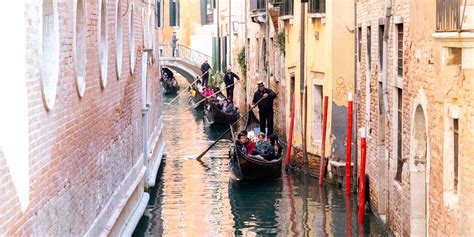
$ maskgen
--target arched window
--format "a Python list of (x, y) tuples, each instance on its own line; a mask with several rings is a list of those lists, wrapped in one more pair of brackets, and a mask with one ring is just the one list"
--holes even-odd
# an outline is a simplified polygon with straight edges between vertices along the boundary
[(85, 91), (86, 63), (86, 42), (87, 38), (86, 33), (86, 18), (85, 5), (83, 0), (76, 0), (75, 5), (75, 27), (73, 43), (74, 45), (73, 47), (75, 60), (76, 82), (78, 93), (82, 97)]
[(53, 107), (55, 102), (57, 86), (59, 75), (59, 53), (60, 49), (58, 15), (56, 0), (44, 0), (42, 6), (42, 43), (41, 47), (42, 53), (41, 80), (43, 97), (46, 109), (51, 110)]
[(108, 50), (107, 27), (107, 9), (105, 0), (101, 0), (101, 2), (99, 6), (99, 21), (100, 21), (98, 25), (99, 29), (98, 28), (99, 36), (99, 43), (100, 68), (101, 84), (103, 88), (105, 88), (107, 83), (107, 79), (108, 59)]
[(136, 58), (135, 39), (134, 14), (134, 6), (132, 2), (130, 7), (129, 24), (129, 31), (130, 29), (129, 36), (129, 41), (130, 61), (130, 71), (133, 75), (135, 66)]
[(123, 32), (121, 4), (121, 0), (117, 0), (116, 11), (116, 64), (117, 78), (120, 79), (121, 77), (122, 70), (123, 42), (122, 43)]

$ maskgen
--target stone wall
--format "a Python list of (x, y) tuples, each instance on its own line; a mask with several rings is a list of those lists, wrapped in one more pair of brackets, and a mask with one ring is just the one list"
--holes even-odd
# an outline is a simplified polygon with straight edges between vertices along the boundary
[[(147, 97), (152, 106), (149, 111), (149, 129), (147, 139), (154, 148), (160, 134), (150, 133), (160, 126), (161, 107), (160, 90), (158, 81), (157, 58), (148, 58), (146, 73), (142, 72), (142, 50), (146, 40), (157, 40), (154, 29), (153, 6), (141, 1), (119, 1), (105, 0), (106, 12), (106, 44), (99, 44), (100, 1), (83, 1), (85, 12), (85, 72), (85, 87), (82, 95), (75, 78), (79, 72), (75, 65), (77, 58), (74, 50), (81, 39), (74, 40), (76, 28), (74, 1), (51, 1), (54, 11), (55, 22), (59, 27), (59, 72), (54, 104), (45, 105), (44, 74), (45, 62), (42, 58), (42, 44), (46, 39), (42, 39), (43, 1), (27, 2), (14, 20), (18, 22), (25, 22), (24, 28), (20, 29), (26, 44), (15, 51), (24, 53), (25, 58), (24, 71), (11, 72), (19, 80), (24, 79), (24, 85), (18, 93), (24, 93), (27, 103), (2, 97), (2, 101), (8, 101), (20, 109), (25, 109), (26, 133), (22, 134), (20, 130), (12, 140), (26, 139), (25, 156), (18, 156), (10, 143), (0, 143), (0, 188), (3, 192), (0, 196), (0, 235), (92, 235), (105, 234), (114, 229), (120, 230), (125, 225), (116, 221), (121, 212), (131, 215), (144, 190), (144, 158), (148, 158), (150, 154), (143, 154), (143, 131), (141, 77), (148, 74)], [(134, 42), (137, 53), (134, 73), (130, 67), (129, 23), (130, 9), (127, 3), (134, 5), (133, 27), (137, 36), (141, 36), (145, 26), (147, 34), (142, 37), (136, 37)], [(122, 45), (121, 70), (117, 72), (116, 51), (117, 38), (116, 27), (116, 15), (122, 16)], [(106, 84), (100, 74), (99, 52), (101, 47), (106, 47)], [(13, 127), (21, 127), (22, 114), (9, 114), (17, 117), (18, 123), (6, 124)], [(18, 173), (26, 173), (26, 183), (18, 178)], [(121, 11), (117, 14), (117, 1), (120, 5)], [(134, 202), (126, 203), (133, 196)], [(8, 82), (1, 87), (9, 87)], [(150, 159), (156, 159), (154, 153)]]

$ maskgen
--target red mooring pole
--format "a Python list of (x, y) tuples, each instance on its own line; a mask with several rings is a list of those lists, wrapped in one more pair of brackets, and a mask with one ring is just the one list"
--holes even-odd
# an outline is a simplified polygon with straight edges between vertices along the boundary
[(324, 104), (323, 121), (322, 132), (321, 159), (320, 174), (319, 185), (322, 186), (323, 184), (325, 169), (326, 165), (325, 164), (325, 153), (326, 133), (327, 118), (328, 102), (328, 96), (325, 96), (324, 99)]
[(293, 134), (294, 123), (295, 105), (295, 96), (293, 93), (291, 100), (291, 113), (290, 128), (288, 142), (287, 151), (286, 162), (286, 166), (288, 166), (290, 162), (291, 155), (291, 151)]
[(363, 130), (361, 136), (361, 164), (359, 180), (359, 184), (360, 190), (359, 189), (358, 208), (358, 220), (360, 224), (363, 224), (364, 220), (365, 204), (365, 188), (366, 190), (365, 183), (365, 176), (366, 156), (366, 137), (365, 130)]
[(353, 107), (353, 98), (352, 93), (348, 93), (348, 127), (347, 131), (346, 148), (346, 196), (350, 196), (351, 190), (351, 159), (352, 131), (352, 127), (353, 119), (352, 121), (353, 115), (352, 117)]

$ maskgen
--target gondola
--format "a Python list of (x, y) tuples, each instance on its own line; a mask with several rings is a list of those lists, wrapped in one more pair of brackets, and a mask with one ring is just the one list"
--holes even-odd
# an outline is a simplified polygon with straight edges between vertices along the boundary
[[(233, 113), (227, 113), (218, 108), (217, 104), (213, 102), (208, 102), (210, 103), (206, 103), (204, 111), (204, 118), (207, 124), (210, 125), (217, 123), (226, 125), (232, 123), (233, 123), (239, 119), (240, 115), (238, 111), (236, 111)], [(227, 99), (226, 97), (221, 94), (223, 93), (218, 93), (216, 96), (217, 100), (221, 101)]]
[(175, 94), (177, 93), (179, 89), (179, 85), (173, 74), (171, 70), (167, 68), (162, 68), (162, 71), (161, 76), (162, 74), (161, 83), (164, 95), (165, 94)]
[(205, 102), (206, 104), (205, 97), (200, 91), (197, 86), (194, 85), (190, 91), (191, 94), (189, 99), (189, 103), (192, 108), (197, 109), (203, 109)]
[[(282, 166), (282, 152), (281, 150), (276, 154), (274, 159), (269, 161), (264, 159), (259, 156), (245, 155), (238, 147), (238, 131), (231, 130), (232, 136), (234, 140), (234, 144), (231, 148), (230, 154), (230, 162), (229, 164), (231, 172), (231, 178), (239, 181), (244, 180), (267, 179), (273, 179), (281, 176)], [(249, 132), (260, 126), (258, 120), (252, 110), (248, 114), (245, 129)]]

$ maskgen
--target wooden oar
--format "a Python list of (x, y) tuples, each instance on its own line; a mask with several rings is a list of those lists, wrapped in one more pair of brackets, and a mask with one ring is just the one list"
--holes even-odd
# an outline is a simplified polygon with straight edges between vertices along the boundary
[[(199, 162), (203, 156), (218, 142), (230, 131), (235, 124), (236, 124), (250, 112), (254, 108), (253, 106), (243, 115), (241, 115), (241, 116), (237, 121), (230, 125), (230, 128), (225, 131), (220, 137), (216, 139), (216, 141), (212, 144), (196, 158)], [(264, 99), (263, 97), (257, 101), (255, 105), (257, 105)]]
[[(182, 93), (186, 91), (187, 90), (182, 90), (179, 94), (168, 103), (166, 105), (168, 106), (172, 104), (172, 102), (173, 102), (182, 95)], [(208, 70), (191, 83), (188, 87), (192, 87), (192, 85), (196, 83), (200, 78), (209, 72), (209, 70)]]
[(226, 89), (233, 86), (239, 82), (241, 81), (239, 79), (238, 81), (228, 86), (223, 89), (212, 94), (204, 98), (193, 105), (189, 107), (185, 108), (187, 109), (185, 110), (197, 107), (197, 105), (198, 105), (207, 99), (214, 96), (215, 95), (222, 92)]

